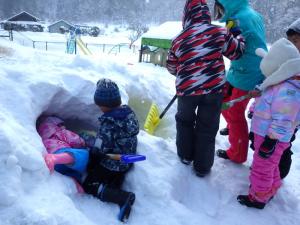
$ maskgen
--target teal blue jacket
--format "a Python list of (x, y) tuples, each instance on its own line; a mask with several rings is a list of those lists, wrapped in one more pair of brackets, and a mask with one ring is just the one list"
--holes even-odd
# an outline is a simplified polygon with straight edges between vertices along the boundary
[(265, 34), (264, 24), (262, 16), (251, 8), (249, 4), (248, 0), (218, 0), (223, 6), (225, 10), (225, 14), (221, 21), (221, 22), (225, 22), (229, 19), (234, 19), (238, 21), (242, 34), (245, 39), (246, 43), (246, 47), (244, 55), (239, 59), (231, 62), (230, 68), (227, 74), (227, 81), (233, 86), (240, 89), (247, 91), (254, 89), (255, 86), (263, 81), (264, 77), (260, 71), (260, 67), (261, 57), (255, 55), (255, 51), (258, 47), (267, 50)]

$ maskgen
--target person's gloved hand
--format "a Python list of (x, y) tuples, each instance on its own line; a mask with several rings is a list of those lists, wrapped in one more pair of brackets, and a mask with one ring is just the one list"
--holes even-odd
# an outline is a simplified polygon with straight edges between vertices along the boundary
[(234, 27), (229, 30), (233, 35), (235, 37), (239, 36), (242, 32), (240, 28), (237, 26), (238, 27)]
[(252, 120), (254, 112), (252, 111), (248, 111), (247, 116), (250, 120), (251, 118)]
[(106, 154), (102, 153), (99, 148), (95, 147), (91, 147), (93, 148), (90, 148), (90, 158), (93, 158), (97, 160), (98, 161), (104, 159), (109, 158)]
[(254, 143), (254, 133), (251, 131), (249, 134), (250, 148), (254, 151), (255, 150)]
[(254, 98), (259, 97), (262, 95), (262, 91), (256, 87), (255, 89), (248, 92), (249, 95)]
[(271, 157), (274, 152), (276, 148), (276, 143), (277, 145), (278, 141), (277, 139), (272, 139), (267, 135), (264, 140), (259, 149), (259, 153), (258, 151), (259, 156), (265, 159), (267, 159)]
[(94, 146), (95, 141), (95, 137), (91, 135), (86, 132), (82, 132), (80, 133), (79, 134), (79, 135), (85, 142), (86, 147), (90, 147)]
[(238, 24), (238, 21), (234, 19), (230, 19), (226, 21), (226, 26), (233, 35), (235, 37), (236, 37), (242, 33), (242, 32)]

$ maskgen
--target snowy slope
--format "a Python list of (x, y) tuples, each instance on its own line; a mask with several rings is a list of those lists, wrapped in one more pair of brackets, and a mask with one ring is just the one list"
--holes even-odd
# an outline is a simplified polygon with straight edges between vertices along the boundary
[[(116, 218), (119, 208), (114, 205), (102, 202), (90, 196), (77, 194), (72, 180), (57, 173), (50, 175), (44, 163), (42, 156), (45, 150), (35, 127), (36, 118), (42, 113), (56, 114), (93, 128), (100, 111), (93, 105), (93, 96), (96, 81), (104, 76), (116, 81), (119, 85), (124, 103), (128, 103), (137, 113), (141, 126), (139, 137), (138, 152), (147, 156), (147, 160), (136, 164), (135, 168), (128, 176), (124, 188), (136, 193), (137, 198), (128, 225), (196, 225), (200, 224), (211, 225), (225, 224), (232, 225), (260, 225), (270, 224), (274, 225), (299, 224), (300, 218), (300, 168), (299, 137), (295, 142), (292, 169), (277, 196), (261, 211), (244, 207), (236, 203), (236, 194), (247, 193), (249, 169), (253, 152), (249, 152), (248, 162), (240, 166), (217, 158), (211, 174), (203, 179), (194, 176), (191, 166), (185, 166), (178, 162), (175, 143), (176, 132), (174, 119), (176, 104), (172, 107), (163, 120), (155, 136), (150, 136), (141, 129), (152, 100), (156, 102), (162, 109), (171, 99), (175, 92), (174, 79), (165, 69), (148, 64), (128, 63), (127, 58), (108, 56), (87, 58), (82, 56), (75, 56), (37, 51), (19, 46), (13, 46), (8, 42), (0, 39), (0, 49), (11, 47), (10, 54), (0, 52), (0, 196), (0, 225), (71, 225), (120, 224)], [(217, 148), (226, 148), (228, 144), (226, 138), (217, 135)], [(226, 126), (222, 119), (220, 127)]]

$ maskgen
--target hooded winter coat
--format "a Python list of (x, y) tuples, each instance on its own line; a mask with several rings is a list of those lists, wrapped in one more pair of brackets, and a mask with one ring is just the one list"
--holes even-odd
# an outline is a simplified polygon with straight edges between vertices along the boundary
[(237, 60), (231, 62), (230, 68), (227, 74), (227, 79), (230, 84), (236, 88), (241, 89), (245, 91), (253, 90), (255, 86), (261, 83), (264, 78), (259, 68), (259, 65), (262, 59), (255, 54), (255, 50), (258, 48), (262, 48), (267, 50), (265, 34), (264, 23), (261, 15), (252, 9), (249, 5), (248, 0), (217, 0), (221, 3), (225, 10), (225, 14), (221, 20), (221, 22), (225, 22), (229, 19), (234, 19), (238, 21), (243, 37), (245, 38), (246, 46), (245, 52), (241, 58)]
[(283, 38), (273, 44), (268, 54), (262, 52), (262, 50), (256, 52), (263, 57), (260, 67), (266, 78), (260, 86), (261, 89), (264, 90), (262, 96), (257, 99), (252, 120), (251, 131), (263, 137), (267, 135), (282, 142), (290, 142), (292, 136), (296, 127), (300, 125), (300, 54), (298, 50), (291, 42)]
[[(55, 117), (49, 117), (43, 121), (39, 126), (38, 129), (38, 133), (39, 133), (46, 148), (48, 153), (55, 153), (57, 150), (65, 148), (84, 148), (85, 146), (85, 142), (80, 136), (73, 132), (58, 124), (59, 119)], [(63, 122), (62, 120), (61, 123)]]
[[(137, 136), (139, 132), (139, 124), (135, 114), (128, 105), (124, 105), (104, 114), (99, 118), (99, 128), (97, 134), (95, 143), (95, 147), (97, 147), (97, 151), (102, 154), (136, 154), (137, 142)], [(90, 157), (93, 162), (94, 166), (99, 164), (109, 170), (113, 171), (124, 172), (128, 170), (131, 166), (130, 164), (124, 163), (120, 161), (114, 160), (107, 158), (103, 158), (96, 162), (92, 159), (94, 154), (91, 154)]]
[(187, 0), (184, 10), (183, 23), (183, 30), (172, 42), (172, 46), (169, 51), (167, 63), (167, 68), (170, 73), (176, 76), (176, 85), (177, 95), (182, 96), (189, 96), (206, 94), (219, 91), (223, 88), (225, 81), (225, 68), (223, 59), (223, 55), (232, 60), (239, 58), (243, 54), (244, 48), (244, 42), (242, 38), (235, 38), (227, 29), (211, 24), (211, 18), (209, 10), (205, 0)]

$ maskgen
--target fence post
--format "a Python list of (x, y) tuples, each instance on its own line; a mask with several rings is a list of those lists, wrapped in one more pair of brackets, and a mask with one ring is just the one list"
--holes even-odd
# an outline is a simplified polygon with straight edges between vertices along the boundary
[(103, 44), (103, 53), (105, 53), (105, 44)]
[(144, 61), (142, 60), (143, 50), (143, 45), (141, 45), (141, 48), (139, 54), (139, 62), (140, 62)]
[(117, 46), (119, 47), (119, 54), (121, 50), (121, 45)]
[(9, 32), (10, 39), (9, 37), (10, 41), (13, 41), (13, 33), (12, 28)]
[(46, 40), (46, 52), (48, 49), (48, 42)]
[(33, 45), (33, 48), (35, 48), (35, 41), (32, 41)]

